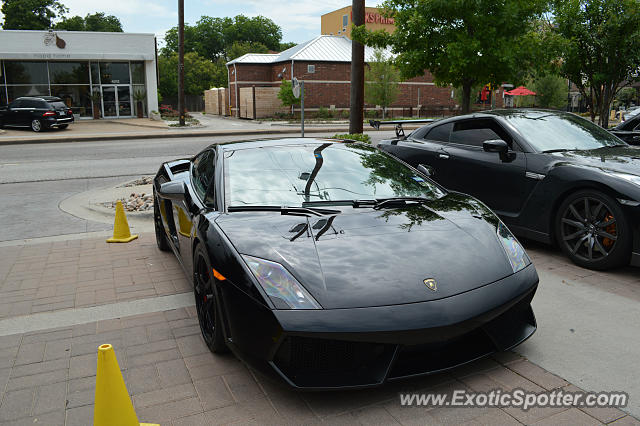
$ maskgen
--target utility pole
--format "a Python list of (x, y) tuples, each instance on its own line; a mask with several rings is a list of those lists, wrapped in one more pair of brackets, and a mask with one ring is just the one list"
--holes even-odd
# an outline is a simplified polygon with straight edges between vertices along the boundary
[[(349, 133), (354, 134), (363, 132), (363, 121), (364, 117), (363, 113), (364, 103), (364, 46), (359, 42), (352, 40), (351, 80), (350, 95), (350, 116)], [(364, 25), (365, 15), (365, 0), (352, 0), (352, 25), (357, 26)]]
[(184, 83), (184, 0), (178, 0), (178, 15), (179, 21), (178, 26), (179, 50), (178, 54), (179, 58), (178, 87), (178, 100), (179, 122), (180, 127), (185, 125), (185, 106)]

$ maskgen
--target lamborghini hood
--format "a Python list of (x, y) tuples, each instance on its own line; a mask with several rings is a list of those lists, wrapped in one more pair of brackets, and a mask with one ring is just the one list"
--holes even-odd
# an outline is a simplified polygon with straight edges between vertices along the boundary
[[(340, 207), (343, 213), (331, 216), (315, 217), (284, 215), (274, 212), (236, 212), (218, 217), (216, 221), (239, 253), (278, 262), (283, 265), (313, 296), (326, 309), (366, 307), (402, 304), (434, 300), (459, 294), (501, 279), (513, 273), (505, 252), (496, 235), (497, 218), (474, 200), (458, 194), (450, 194), (445, 197), (428, 204), (378, 210), (363, 208)], [(436, 280), (435, 288), (431, 288), (424, 283), (430, 279)]]

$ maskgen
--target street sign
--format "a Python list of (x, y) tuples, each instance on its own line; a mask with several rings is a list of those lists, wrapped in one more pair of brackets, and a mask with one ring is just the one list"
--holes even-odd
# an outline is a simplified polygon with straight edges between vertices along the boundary
[(292, 80), (292, 90), (294, 97), (299, 98), (300, 98), (300, 83), (297, 78), (294, 77)]

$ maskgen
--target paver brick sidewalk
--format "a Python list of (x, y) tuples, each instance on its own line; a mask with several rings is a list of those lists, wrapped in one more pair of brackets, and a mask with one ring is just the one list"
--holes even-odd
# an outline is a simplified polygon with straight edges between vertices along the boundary
[(459, 389), (478, 391), (519, 388), (548, 393), (554, 389), (577, 390), (574, 386), (512, 353), (504, 353), (444, 374), (388, 384), (380, 388), (357, 391), (302, 393), (287, 389), (255, 375), (231, 355), (212, 355), (202, 340), (193, 307), (90, 323), (67, 328), (0, 337), (0, 425), (88, 425), (92, 424), (97, 346), (103, 343), (113, 344), (129, 391), (140, 420), (174, 426), (228, 424), (434, 424), (540, 424), (640, 424), (618, 409), (535, 408), (525, 411), (515, 408), (456, 408), (402, 407), (399, 402), (398, 391), (451, 393)]
[[(64, 328), (57, 328), (0, 337), (0, 425), (88, 425), (92, 423), (97, 347), (105, 342), (113, 344), (129, 391), (140, 420), (174, 426), (226, 424), (474, 424), (631, 424), (640, 425), (637, 420), (616, 409), (534, 408), (526, 411), (516, 408), (401, 407), (398, 392), (451, 392), (460, 389), (477, 391), (518, 388), (547, 393), (554, 389), (577, 390), (575, 386), (510, 352), (464, 366), (448, 373), (387, 384), (379, 388), (359, 391), (301, 393), (280, 386), (255, 375), (231, 355), (212, 355), (201, 338), (194, 307), (86, 323)], [(144, 234), (130, 244), (107, 244), (100, 238), (0, 247), (0, 315), (5, 318), (23, 315), (187, 292), (191, 290), (175, 257), (156, 248), (153, 235)], [(534, 251), (532, 255), (539, 267), (552, 268), (562, 264), (555, 257)], [(632, 280), (623, 272), (616, 278)]]
[(141, 234), (139, 238), (127, 244), (107, 244), (104, 238), (96, 238), (0, 247), (0, 318), (71, 308), (84, 307), (191, 291), (188, 282), (174, 255), (157, 249), (154, 234)]

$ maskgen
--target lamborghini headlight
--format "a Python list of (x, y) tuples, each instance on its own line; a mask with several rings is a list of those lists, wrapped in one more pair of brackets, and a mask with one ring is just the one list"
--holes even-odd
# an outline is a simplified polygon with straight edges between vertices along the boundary
[(242, 255), (245, 261), (262, 287), (277, 307), (283, 306), (282, 302), (291, 309), (323, 309), (319, 304), (309, 293), (281, 264), (274, 262), (246, 255)]
[(504, 224), (500, 221), (497, 228), (497, 235), (505, 251), (507, 257), (514, 273), (520, 271), (530, 264), (530, 260), (527, 255), (524, 249)]

